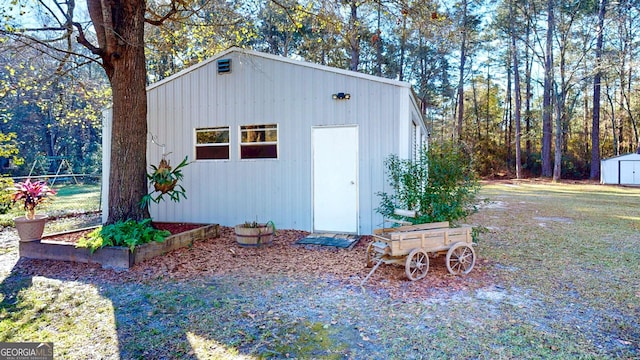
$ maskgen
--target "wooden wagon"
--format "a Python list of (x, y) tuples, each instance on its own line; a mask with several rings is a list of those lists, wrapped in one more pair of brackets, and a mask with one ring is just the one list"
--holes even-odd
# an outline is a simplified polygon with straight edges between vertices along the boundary
[(448, 222), (439, 222), (415, 225), (409, 225), (393, 228), (383, 228), (374, 230), (373, 241), (368, 246), (366, 255), (367, 267), (373, 268), (362, 282), (363, 285), (381, 264), (404, 264), (407, 277), (412, 281), (424, 278), (428, 272), (429, 264), (429, 256), (446, 254), (446, 265), (449, 272), (457, 275), (470, 273), (475, 263), (476, 257), (472, 240), (472, 229), (469, 225), (451, 229)]

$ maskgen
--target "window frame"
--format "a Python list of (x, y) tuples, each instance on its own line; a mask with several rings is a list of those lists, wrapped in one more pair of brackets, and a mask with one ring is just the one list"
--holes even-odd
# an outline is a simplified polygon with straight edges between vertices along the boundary
[[(279, 129), (280, 127), (278, 123), (271, 123), (255, 124), (251, 124), (239, 125), (238, 138), (238, 156), (241, 161), (262, 160), (278, 160), (280, 157), (279, 142), (280, 144), (280, 133)], [(243, 146), (275, 146), (275, 157), (243, 157)], [(259, 142), (243, 142), (243, 135), (247, 130), (254, 131), (265, 131), (265, 141)], [(276, 131), (276, 141), (266, 141), (266, 131)], [(261, 129), (245, 129), (248, 127), (264, 127)]]
[[(227, 125), (228, 126), (222, 126), (202, 127), (194, 129), (194, 157), (196, 161), (227, 161), (231, 159), (231, 127)], [(227, 135), (227, 142), (223, 143), (198, 143), (198, 133), (208, 131), (225, 131), (226, 129)], [(226, 147), (227, 149), (227, 158), (198, 158), (198, 148), (204, 148), (206, 147), (215, 147), (219, 148)]]

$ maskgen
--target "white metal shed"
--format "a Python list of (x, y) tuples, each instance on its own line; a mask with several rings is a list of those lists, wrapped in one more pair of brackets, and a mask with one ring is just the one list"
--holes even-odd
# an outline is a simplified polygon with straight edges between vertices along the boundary
[(635, 153), (631, 153), (603, 160), (601, 160), (601, 184), (607, 184), (634, 185), (640, 185), (640, 154)]
[[(165, 146), (172, 164), (176, 165), (187, 155), (192, 163), (184, 169), (184, 185), (188, 198), (178, 203), (168, 201), (151, 205), (151, 216), (157, 221), (218, 223), (227, 226), (255, 220), (262, 222), (270, 220), (283, 229), (368, 234), (384, 220), (375, 210), (379, 205), (378, 191), (387, 191), (384, 160), (391, 154), (410, 159), (421, 146), (427, 144), (428, 132), (417, 100), (409, 83), (392, 80), (238, 48), (231, 49), (148, 87), (148, 118), (149, 140), (152, 136)], [(147, 159), (149, 164), (158, 164), (164, 149), (149, 142)]]

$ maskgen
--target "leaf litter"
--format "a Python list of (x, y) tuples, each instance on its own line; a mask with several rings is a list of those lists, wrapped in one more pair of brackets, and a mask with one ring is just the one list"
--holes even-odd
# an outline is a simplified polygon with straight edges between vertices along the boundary
[[(221, 237), (195, 242), (191, 247), (177, 250), (137, 265), (128, 271), (103, 270), (97, 265), (21, 259), (12, 271), (22, 276), (35, 276), (94, 284), (114, 303), (121, 358), (194, 358), (199, 349), (190, 349), (179, 334), (183, 332), (216, 341), (208, 348), (219, 348), (221, 343), (237, 352), (235, 358), (247, 355), (269, 358), (383, 358), (468, 357), (491, 358), (632, 356), (637, 353), (638, 339), (633, 337), (634, 319), (625, 319), (621, 310), (599, 323), (600, 310), (579, 308), (579, 304), (550, 304), (532, 289), (521, 289), (508, 285), (511, 276), (527, 276), (521, 271), (510, 270), (516, 264), (503, 257), (483, 258), (484, 238), (476, 249), (479, 258), (473, 271), (464, 277), (448, 275), (443, 257), (431, 259), (429, 273), (425, 279), (414, 282), (407, 281), (402, 266), (382, 265), (362, 288), (358, 285), (371, 269), (365, 267), (365, 251), (370, 238), (364, 237), (352, 250), (293, 244), (307, 232), (281, 229), (272, 246), (260, 248), (244, 248), (236, 245), (232, 228), (221, 227)], [(493, 230), (486, 236), (492, 238), (489, 246), (513, 246), (516, 239), (500, 236)], [(8, 254), (0, 254), (1, 262), (15, 264), (15, 248), (10, 245)], [(610, 319), (621, 319), (617, 325), (609, 324)], [(620, 334), (606, 333), (617, 327)]]

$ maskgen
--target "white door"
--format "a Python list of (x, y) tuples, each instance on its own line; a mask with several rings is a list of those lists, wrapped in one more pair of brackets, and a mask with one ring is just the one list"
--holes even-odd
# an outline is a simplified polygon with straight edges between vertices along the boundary
[(342, 127), (317, 127), (312, 129), (313, 159), (313, 215), (314, 231), (357, 233), (358, 229), (358, 128), (354, 126), (346, 126)]
[(636, 185), (640, 184), (640, 161), (621, 160), (619, 163), (620, 179), (619, 183), (629, 185)]

